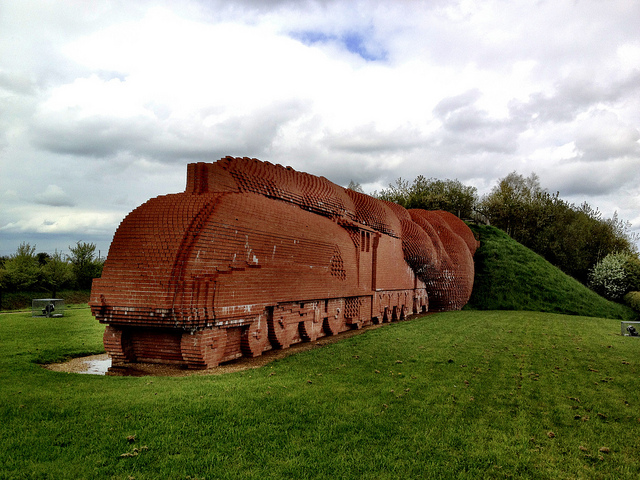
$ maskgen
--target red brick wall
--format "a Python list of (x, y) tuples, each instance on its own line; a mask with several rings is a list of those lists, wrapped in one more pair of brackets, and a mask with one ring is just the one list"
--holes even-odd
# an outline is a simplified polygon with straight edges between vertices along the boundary
[[(117, 358), (157, 357), (158, 361), (183, 361), (192, 366), (208, 366), (243, 353), (254, 355), (271, 344), (254, 339), (261, 338), (251, 325), (281, 304), (287, 326), (280, 341), (269, 331), (276, 347), (361, 325), (372, 318), (397, 318), (427, 304), (431, 310), (459, 309), (468, 301), (473, 283), (473, 254), (477, 245), (472, 233), (464, 223), (449, 213), (411, 210), (339, 187), (326, 179), (257, 160), (226, 157), (218, 162), (189, 164), (186, 192), (153, 198), (129, 214), (120, 225), (113, 240), (101, 278), (94, 281), (90, 305), (99, 321), (112, 325), (105, 334), (105, 343)], [(331, 314), (321, 312), (325, 299), (340, 307)], [(308, 305), (296, 311), (295, 302)], [(167, 345), (153, 351), (153, 343)], [(275, 319), (269, 319), (272, 330)]]

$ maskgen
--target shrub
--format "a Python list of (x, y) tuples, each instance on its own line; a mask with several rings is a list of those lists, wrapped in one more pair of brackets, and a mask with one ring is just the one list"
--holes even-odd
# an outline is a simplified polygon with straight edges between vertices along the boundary
[(626, 294), (623, 299), (625, 304), (633, 309), (638, 312), (640, 312), (640, 291), (634, 291)]
[(640, 291), (640, 259), (637, 257), (628, 254), (624, 267), (625, 272), (628, 286), (628, 290), (636, 292)]

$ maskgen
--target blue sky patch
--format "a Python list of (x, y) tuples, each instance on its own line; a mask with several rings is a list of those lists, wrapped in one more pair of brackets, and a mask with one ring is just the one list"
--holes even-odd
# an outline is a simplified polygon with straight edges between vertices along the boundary
[(386, 59), (386, 51), (380, 48), (373, 51), (369, 48), (367, 48), (365, 36), (359, 32), (347, 32), (340, 35), (327, 34), (320, 31), (303, 31), (293, 33), (292, 37), (300, 41), (306, 45), (312, 45), (316, 43), (321, 43), (334, 42), (342, 44), (348, 51), (355, 54), (368, 61), (377, 61)]

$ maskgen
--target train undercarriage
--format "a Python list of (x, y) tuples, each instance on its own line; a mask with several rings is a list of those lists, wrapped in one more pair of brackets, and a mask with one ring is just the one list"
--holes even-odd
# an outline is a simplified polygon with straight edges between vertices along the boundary
[(143, 324), (120, 324), (112, 322), (105, 329), (104, 344), (115, 365), (135, 362), (173, 364), (192, 369), (206, 369), (244, 357), (255, 357), (273, 349), (285, 349), (302, 342), (313, 342), (323, 337), (374, 324), (403, 320), (410, 315), (428, 312), (428, 297), (425, 288), (377, 291), (371, 295), (279, 303), (265, 308), (259, 314), (243, 317), (214, 319), (208, 327), (194, 329), (168, 328), (151, 328)]

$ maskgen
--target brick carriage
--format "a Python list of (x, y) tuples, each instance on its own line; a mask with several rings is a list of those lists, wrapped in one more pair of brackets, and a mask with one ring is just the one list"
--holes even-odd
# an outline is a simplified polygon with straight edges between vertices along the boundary
[(94, 280), (90, 303), (95, 318), (106, 325), (103, 344), (115, 362), (147, 362), (176, 364), (205, 369), (242, 356), (255, 357), (272, 348), (281, 348), (370, 324), (401, 319), (412, 313), (460, 309), (470, 298), (474, 273), (473, 256), (477, 243), (468, 227), (454, 215), (439, 211), (410, 210), (334, 185), (329, 180), (253, 159), (227, 157), (217, 162), (189, 164), (186, 192), (153, 198), (129, 214), (122, 222), (115, 235), (100, 279)]

